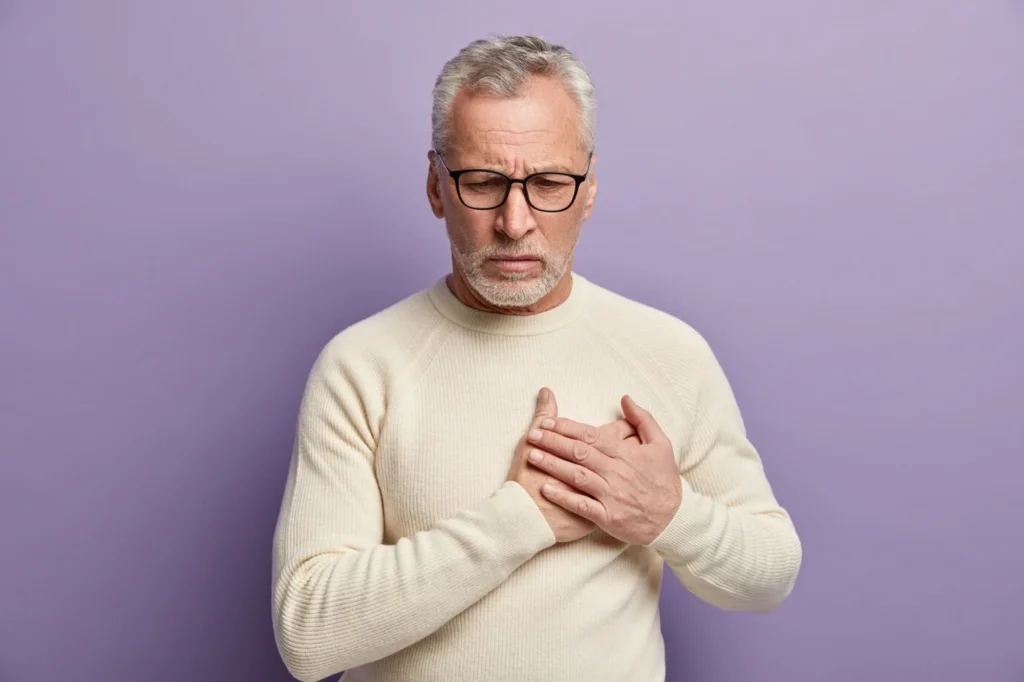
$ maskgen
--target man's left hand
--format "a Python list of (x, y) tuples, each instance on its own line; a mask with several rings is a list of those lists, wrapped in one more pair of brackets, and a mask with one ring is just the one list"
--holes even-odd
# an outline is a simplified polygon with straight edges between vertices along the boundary
[(530, 454), (531, 464), (569, 485), (573, 491), (544, 487), (541, 493), (552, 502), (593, 522), (610, 535), (624, 542), (641, 545), (648, 544), (660, 535), (677, 512), (681, 501), (682, 491), (678, 467), (674, 459), (671, 442), (649, 412), (640, 407), (627, 395), (621, 401), (624, 416), (636, 429), (640, 442), (603, 436), (596, 427), (564, 418), (544, 421), (541, 429), (533, 430), (528, 438), (536, 447)]

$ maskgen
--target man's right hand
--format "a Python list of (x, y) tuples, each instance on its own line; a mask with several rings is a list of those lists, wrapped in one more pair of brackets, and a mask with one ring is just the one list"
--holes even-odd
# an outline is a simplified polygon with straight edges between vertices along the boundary
[[(530, 495), (538, 506), (548, 523), (558, 543), (571, 542), (588, 536), (596, 527), (593, 523), (550, 502), (539, 490), (546, 483), (568, 490), (568, 486), (530, 464), (528, 460), (528, 454), (532, 447), (524, 433), (516, 447), (507, 480), (518, 482)], [(546, 387), (539, 392), (534, 416), (528, 430), (538, 428), (542, 421), (549, 418), (554, 419), (558, 417), (558, 408), (553, 393)], [(609, 429), (619, 438), (623, 440), (636, 436), (634, 427), (624, 417), (598, 428)]]

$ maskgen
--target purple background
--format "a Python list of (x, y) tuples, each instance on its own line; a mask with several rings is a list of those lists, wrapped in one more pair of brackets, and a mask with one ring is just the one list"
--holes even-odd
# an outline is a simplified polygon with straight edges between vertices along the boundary
[(316, 352), (340, 328), (428, 284), (449, 267), (443, 225), (431, 217), (424, 194), (431, 86), (441, 64), (466, 42), (490, 33), (536, 32), (572, 47), (588, 65), (599, 90), (600, 197), (578, 249), (577, 269), (597, 282), (689, 320), (708, 337), (726, 367), (778, 495), (794, 516), (806, 548), (803, 572), (791, 600), (771, 616), (720, 613), (701, 604), (667, 576), (663, 598), (670, 681), (1024, 681), (1024, 493), (1024, 361), (1024, 5), (1018, 0), (631, 2), (406, 3), (400, 16), (386, 3), (215, 0), (54, 2), (0, 1), (0, 680), (275, 681), (289, 680), (273, 645), (270, 612), (270, 543), (286, 472), (300, 392)]

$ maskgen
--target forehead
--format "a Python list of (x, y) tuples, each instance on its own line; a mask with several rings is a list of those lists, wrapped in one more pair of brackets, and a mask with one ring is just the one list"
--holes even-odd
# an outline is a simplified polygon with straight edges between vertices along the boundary
[(455, 97), (450, 114), (450, 153), (460, 166), (470, 165), (514, 169), (568, 170), (579, 163), (585, 152), (580, 143), (580, 123), (576, 104), (564, 86), (555, 78), (534, 76), (527, 80), (515, 97), (499, 97), (483, 91), (475, 92), (464, 89)]

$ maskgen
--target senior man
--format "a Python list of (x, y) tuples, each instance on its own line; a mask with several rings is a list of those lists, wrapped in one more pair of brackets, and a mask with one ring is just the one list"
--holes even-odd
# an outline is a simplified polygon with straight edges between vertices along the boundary
[(597, 195), (593, 86), (585, 68), (571, 52), (537, 37), (499, 37), (470, 43), (444, 66), (433, 91), (433, 148), (428, 154), (426, 194), (433, 214), (446, 222), (453, 270), (419, 292), (339, 332), (324, 348), (312, 368), (300, 409), (296, 438), (274, 541), (273, 608), (277, 645), (292, 675), (314, 681), (345, 670), (345, 682), (658, 681), (666, 676), (658, 605), (663, 561), (690, 592), (721, 609), (769, 611), (791, 593), (801, 562), (801, 546), (790, 517), (774, 496), (722, 368), (700, 334), (677, 318), (609, 291), (572, 270), (573, 250)]

